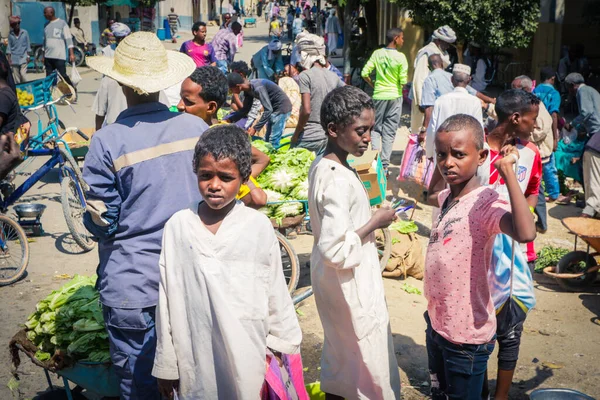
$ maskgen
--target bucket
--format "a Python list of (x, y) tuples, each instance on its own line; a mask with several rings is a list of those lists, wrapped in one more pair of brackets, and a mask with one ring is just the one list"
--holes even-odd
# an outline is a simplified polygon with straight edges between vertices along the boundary
[(163, 21), (163, 26), (165, 33), (165, 38), (166, 40), (170, 40), (172, 39), (171, 30), (168, 18), (165, 18)]
[(157, 36), (161, 41), (165, 40), (165, 30), (161, 28), (160, 28), (158, 29), (157, 30)]
[(530, 395), (530, 400), (593, 400), (595, 399), (585, 394), (575, 390), (570, 389), (554, 388), (535, 389)]

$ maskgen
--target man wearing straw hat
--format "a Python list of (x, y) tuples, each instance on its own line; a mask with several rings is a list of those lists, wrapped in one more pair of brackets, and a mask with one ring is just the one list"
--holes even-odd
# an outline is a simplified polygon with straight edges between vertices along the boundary
[(136, 32), (124, 39), (116, 49), (114, 58), (100, 56), (87, 58), (88, 66), (120, 83), (129, 107), (118, 116), (116, 122), (101, 129), (93, 136), (83, 172), (84, 179), (89, 186), (84, 224), (99, 240), (98, 288), (109, 338), (111, 358), (119, 379), (122, 399), (159, 399), (156, 380), (151, 375), (156, 344), (155, 309), (158, 302), (159, 258), (164, 223), (175, 213), (197, 200), (197, 182), (191, 167), (193, 150), (199, 137), (207, 127), (206, 123), (193, 115), (171, 113), (166, 106), (158, 102), (159, 92), (187, 78), (195, 69), (195, 62), (185, 54), (166, 50), (156, 35), (146, 32)]

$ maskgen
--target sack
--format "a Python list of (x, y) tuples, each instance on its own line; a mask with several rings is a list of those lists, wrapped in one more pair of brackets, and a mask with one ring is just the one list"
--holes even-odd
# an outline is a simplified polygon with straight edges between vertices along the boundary
[(69, 103), (75, 102), (77, 97), (75, 89), (65, 81), (63, 77), (57, 71), (58, 79), (57, 84), (52, 90), (52, 99), (58, 99), (64, 95), (68, 96), (56, 104), (65, 105)]
[(422, 280), (424, 275), (424, 266), (425, 260), (422, 246), (418, 238), (414, 233), (402, 234), (394, 230), (390, 230), (392, 237), (392, 247), (390, 257), (381, 276), (388, 278), (397, 278), (410, 276), (416, 279)]
[(78, 83), (82, 80), (82, 78), (77, 69), (75, 65), (73, 65), (71, 69), (71, 71), (70, 78), (73, 85), (73, 86), (77, 87)]
[(411, 134), (403, 156), (400, 172), (398, 176), (398, 181), (413, 181), (426, 188), (428, 187), (435, 167), (433, 162), (428, 160), (426, 157), (426, 152), (424, 147), (417, 142), (418, 135), (414, 134)]

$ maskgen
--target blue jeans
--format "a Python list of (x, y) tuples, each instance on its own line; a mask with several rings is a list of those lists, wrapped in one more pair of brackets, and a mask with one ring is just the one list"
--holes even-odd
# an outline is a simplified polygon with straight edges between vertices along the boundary
[(217, 60), (216, 62), (216, 66), (226, 75), (228, 74), (228, 66), (229, 64), (227, 60)]
[(559, 186), (557, 169), (555, 165), (555, 158), (553, 152), (548, 162), (543, 165), (543, 179), (545, 186), (545, 190), (548, 194), (549, 198), (554, 200), (558, 198), (560, 194), (560, 190)]
[(429, 370), (431, 378), (431, 395), (433, 400), (451, 399), (470, 400), (480, 400), (489, 356), (494, 351), (495, 339), (489, 343), (479, 345), (467, 344), (455, 344), (443, 338), (433, 329), (427, 313), (424, 314), (427, 323), (426, 336), (426, 344), (428, 355)]
[(103, 312), (109, 339), (110, 353), (112, 362), (119, 380), (121, 395), (122, 400), (159, 400), (160, 396), (158, 390), (156, 378), (151, 375), (156, 350), (155, 307), (150, 307), (142, 309), (122, 309), (103, 306)]
[(275, 148), (278, 148), (282, 136), (285, 128), (286, 121), (291, 116), (291, 112), (283, 114), (275, 113), (271, 114), (270, 119), (267, 126), (267, 130), (265, 139), (271, 143)]

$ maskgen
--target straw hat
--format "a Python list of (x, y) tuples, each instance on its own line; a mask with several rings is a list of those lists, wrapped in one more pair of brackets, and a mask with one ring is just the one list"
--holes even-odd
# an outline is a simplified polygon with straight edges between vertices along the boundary
[(135, 32), (124, 39), (117, 47), (113, 58), (101, 56), (87, 57), (86, 62), (89, 67), (115, 80), (124, 85), (132, 88), (139, 94), (155, 93), (174, 85), (189, 77), (196, 68), (195, 62), (190, 57), (183, 53), (172, 51), (167, 51), (155, 34), (148, 32)]

